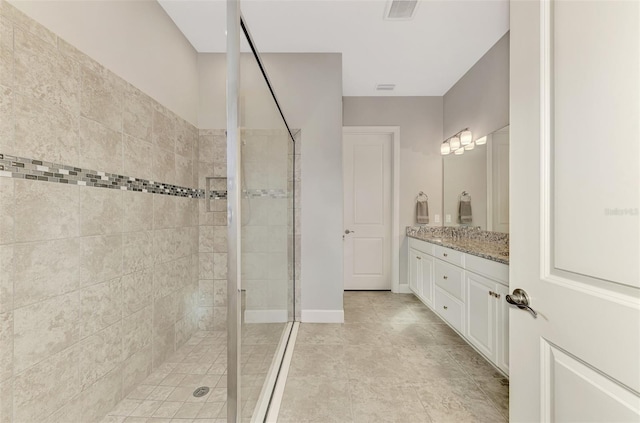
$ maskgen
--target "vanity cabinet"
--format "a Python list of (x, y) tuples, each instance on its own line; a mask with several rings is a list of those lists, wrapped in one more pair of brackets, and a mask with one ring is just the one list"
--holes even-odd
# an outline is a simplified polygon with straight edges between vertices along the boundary
[[(464, 333), (465, 327), (465, 314), (464, 299), (465, 295), (464, 282), (464, 271), (463, 269), (438, 259), (434, 259), (434, 268), (435, 300), (434, 309), (454, 328), (461, 333)], [(443, 253), (436, 248), (436, 253)], [(445, 251), (444, 254), (449, 254)]]
[[(467, 297), (466, 306), (467, 313), (466, 336), (467, 340), (504, 372), (508, 374), (508, 315), (505, 315), (506, 304), (505, 297), (508, 293), (508, 289), (499, 283), (469, 271), (466, 271), (466, 280)], [(507, 346), (505, 350), (505, 337)]]
[(465, 299), (464, 278), (464, 271), (462, 268), (449, 264), (438, 259), (435, 259), (434, 268), (434, 278), (436, 286), (447, 292), (453, 298), (463, 303)]
[(410, 244), (409, 253), (409, 286), (412, 291), (422, 302), (431, 307), (433, 304), (434, 288), (433, 284), (434, 264), (434, 260), (432, 255), (433, 249), (427, 246), (416, 245), (421, 249), (415, 248)]
[(509, 308), (505, 298), (509, 293), (508, 287), (509, 281), (509, 269), (507, 265), (468, 254), (467, 253), (465, 259), (467, 299), (467, 315), (469, 316), (466, 335), (469, 342), (485, 355), (503, 372), (508, 373), (509, 367), (509, 326), (508, 322)]
[(459, 333), (464, 339), (504, 373), (508, 375), (508, 305), (504, 299), (508, 292), (508, 266), (503, 264), (426, 242), (409, 238), (409, 285), (412, 291), (426, 305), (436, 312), (442, 319)]
[(464, 333), (465, 315), (465, 311), (464, 304), (456, 300), (439, 287), (435, 287), (435, 299), (433, 308), (448, 324), (460, 333)]

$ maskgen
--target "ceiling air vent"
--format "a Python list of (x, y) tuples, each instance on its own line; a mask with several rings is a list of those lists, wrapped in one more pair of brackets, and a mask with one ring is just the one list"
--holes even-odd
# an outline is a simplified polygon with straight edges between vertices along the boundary
[(376, 90), (383, 91), (393, 91), (395, 88), (395, 84), (379, 84), (376, 86)]
[(390, 20), (407, 20), (413, 18), (416, 8), (417, 8), (418, 0), (392, 0), (387, 3), (385, 19)]

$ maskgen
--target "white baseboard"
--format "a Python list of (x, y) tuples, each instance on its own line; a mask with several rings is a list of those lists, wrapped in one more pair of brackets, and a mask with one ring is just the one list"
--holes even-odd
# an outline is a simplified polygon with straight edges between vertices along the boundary
[(413, 292), (410, 288), (408, 284), (400, 284), (402, 285), (398, 285), (398, 290), (395, 292), (393, 293), (406, 294), (412, 294)]
[(301, 310), (301, 321), (305, 323), (344, 323), (344, 310)]
[(288, 322), (288, 310), (245, 310), (244, 315), (244, 321), (247, 323), (284, 323)]

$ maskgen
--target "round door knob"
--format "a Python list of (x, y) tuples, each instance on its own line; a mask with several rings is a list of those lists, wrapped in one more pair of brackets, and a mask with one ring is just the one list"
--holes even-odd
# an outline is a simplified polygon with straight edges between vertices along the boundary
[(348, 235), (348, 234), (353, 233), (354, 233), (356, 232), (348, 229), (346, 229), (344, 233)]

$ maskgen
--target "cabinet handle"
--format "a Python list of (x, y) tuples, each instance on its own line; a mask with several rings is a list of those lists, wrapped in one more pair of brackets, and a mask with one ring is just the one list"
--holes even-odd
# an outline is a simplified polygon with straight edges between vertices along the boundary
[(447, 306), (443, 306), (443, 307), (446, 311), (448, 308)]
[(443, 253), (443, 256), (446, 257), (449, 255), (447, 253)]
[(501, 296), (500, 294), (496, 293), (494, 293), (495, 298), (499, 299)]
[(416, 256), (417, 259), (420, 260), (421, 260), (421, 257), (420, 256)]
[(448, 278), (448, 276), (444, 275), (443, 277), (446, 281)]
[(489, 291), (489, 295), (492, 296), (494, 296), (494, 292), (493, 291)]

